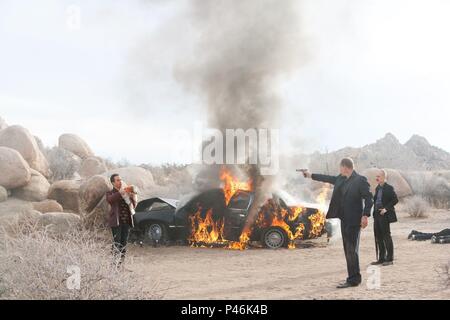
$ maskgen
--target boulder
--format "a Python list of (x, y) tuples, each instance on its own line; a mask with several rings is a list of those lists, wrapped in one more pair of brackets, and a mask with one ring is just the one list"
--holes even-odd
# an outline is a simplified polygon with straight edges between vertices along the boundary
[(100, 174), (101, 174), (107, 171), (107, 168), (104, 161), (101, 158), (97, 157), (90, 157), (83, 160), (83, 161), (79, 172), (82, 178), (89, 178), (95, 175)]
[(81, 166), (82, 160), (81, 158), (71, 152), (64, 149), (57, 147), (53, 147), (48, 153), (48, 158), (53, 179), (55, 180), (74, 179), (75, 173), (79, 171)]
[(39, 149), (44, 156), (46, 155), (46, 150), (44, 145), (42, 141), (38, 136), (34, 136), (34, 137)]
[(87, 180), (80, 186), (79, 193), (82, 204), (83, 211), (88, 212), (92, 211), (99, 203), (103, 196), (104, 197), (106, 192), (112, 189), (112, 185), (106, 177), (101, 175), (95, 175)]
[(85, 159), (89, 157), (94, 156), (94, 154), (90, 148), (87, 143), (78, 136), (74, 134), (64, 134), (59, 137), (59, 147), (69, 151), (73, 153), (83, 159)]
[(50, 184), (44, 176), (35, 170), (31, 169), (31, 178), (30, 182), (26, 185), (20, 188), (13, 190), (12, 195), (20, 199), (31, 201), (41, 201), (47, 198), (48, 193), (50, 186)]
[[(402, 176), (399, 171), (392, 169), (385, 169), (388, 175), (387, 182), (393, 186), (399, 198), (405, 197), (413, 194), (411, 187), (407, 181)], [(379, 170), (379, 169), (375, 168), (371, 168), (363, 171), (361, 175), (366, 176), (370, 184), (372, 193), (374, 193), (375, 189), (377, 185), (376, 180), (376, 176)]]
[(0, 202), (3, 202), (7, 200), (8, 198), (8, 192), (4, 187), (0, 186)]
[(424, 195), (426, 192), (427, 187), (433, 180), (434, 176), (432, 172), (430, 171), (407, 171), (402, 173), (403, 176), (407, 181), (411, 187), (414, 194), (419, 195)]
[(33, 202), (32, 205), (33, 209), (38, 211), (42, 213), (53, 212), (63, 212), (63, 208), (57, 201), (53, 200), (42, 200), (44, 201), (37, 202)]
[(41, 151), (35, 139), (28, 130), (20, 126), (14, 125), (0, 131), (0, 146), (8, 147), (17, 150), (28, 163), (30, 167), (38, 171), (47, 178), (50, 174), (49, 165), (47, 160)]
[(8, 232), (13, 232), (16, 225), (27, 222), (32, 223), (36, 222), (37, 218), (40, 216), (40, 212), (34, 210), (30, 202), (29, 202), (14, 198), (10, 198), (6, 201), (0, 203), (0, 229), (4, 228)]
[(53, 183), (51, 186), (48, 193), (48, 199), (56, 200), (59, 204), (60, 203), (65, 211), (69, 211), (77, 213), (80, 213), (81, 211), (79, 192), (80, 184), (78, 181), (70, 180), (63, 180)]
[(153, 176), (151, 172), (141, 167), (133, 166), (128, 167), (120, 168), (108, 171), (102, 175), (109, 179), (111, 175), (115, 173), (119, 174), (125, 183), (129, 185), (134, 185), (138, 187), (140, 192), (147, 192), (155, 187)]
[(450, 208), (450, 183), (447, 177), (446, 171), (439, 171), (435, 172), (429, 171), (422, 171), (420, 172), (405, 172), (404, 175), (407, 180), (411, 186), (413, 191), (415, 195), (419, 195), (428, 200), (434, 207), (441, 208)]
[(1, 117), (0, 118), (0, 130), (6, 129), (8, 126), (4, 119)]
[(17, 150), (12, 149), (7, 147), (0, 147), (0, 185), (7, 189), (12, 189), (24, 186), (29, 183), (31, 179), (31, 175), (30, 168), (28, 164)]
[(107, 225), (107, 217), (110, 209), (110, 205), (109, 204), (106, 200), (106, 195), (103, 195), (98, 204), (90, 211), (85, 213), (83, 217), (83, 223), (84, 221), (86, 227), (90, 228), (93, 227), (101, 228)]
[(79, 226), (81, 222), (81, 218), (77, 215), (72, 213), (62, 212), (51, 212), (47, 213), (41, 214), (37, 220), (37, 225), (46, 229), (50, 234), (55, 235), (62, 235), (67, 233), (73, 230)]

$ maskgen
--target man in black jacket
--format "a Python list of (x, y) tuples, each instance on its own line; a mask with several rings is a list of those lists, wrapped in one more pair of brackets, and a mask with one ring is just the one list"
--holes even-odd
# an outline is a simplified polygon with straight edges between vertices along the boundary
[(307, 171), (303, 171), (304, 177), (319, 181), (333, 184), (334, 188), (326, 219), (333, 218), (339, 218), (341, 221), (341, 231), (343, 240), (343, 244), (347, 265), (348, 276), (345, 282), (337, 286), (337, 288), (345, 288), (357, 286), (361, 283), (361, 277), (359, 265), (359, 241), (361, 228), (367, 227), (373, 203), (369, 184), (366, 178), (358, 174), (354, 170), (354, 165), (352, 159), (348, 158), (343, 158), (340, 164), (340, 175), (336, 176), (323, 175), (319, 174), (312, 174)]
[(376, 176), (377, 185), (374, 197), (374, 212), (373, 216), (374, 220), (374, 232), (376, 245), (377, 261), (371, 263), (374, 265), (382, 264), (384, 266), (393, 264), (394, 252), (394, 248), (390, 230), (390, 223), (397, 221), (395, 206), (398, 202), (398, 198), (393, 187), (386, 182), (387, 174), (385, 170), (381, 169)]

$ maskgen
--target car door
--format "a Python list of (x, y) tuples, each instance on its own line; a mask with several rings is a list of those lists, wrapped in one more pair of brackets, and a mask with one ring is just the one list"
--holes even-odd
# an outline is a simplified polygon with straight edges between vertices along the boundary
[(253, 200), (254, 195), (250, 192), (241, 190), (236, 192), (230, 200), (228, 205), (225, 211), (224, 222), (224, 236), (226, 240), (235, 241), (239, 241), (239, 238), (247, 220), (249, 209)]

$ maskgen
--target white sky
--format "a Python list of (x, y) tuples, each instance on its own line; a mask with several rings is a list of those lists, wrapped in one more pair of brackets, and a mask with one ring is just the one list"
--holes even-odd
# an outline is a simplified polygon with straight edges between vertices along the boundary
[[(46, 145), (55, 145), (60, 134), (68, 132), (80, 134), (99, 155), (117, 160), (124, 158), (137, 163), (189, 162), (188, 142), (172, 136), (174, 129), (192, 130), (195, 122), (204, 118), (198, 98), (183, 89), (173, 78), (173, 66), (183, 58), (190, 28), (179, 16), (186, 10), (186, 0), (122, 1), (66, 1), (56, 0), (26, 1), (0, 0), (0, 115), (10, 124), (21, 124), (43, 140)], [(284, 100), (282, 138), (285, 151), (310, 152), (316, 150), (333, 150), (346, 146), (359, 146), (373, 142), (390, 131), (404, 143), (414, 132), (424, 136), (434, 145), (450, 151), (448, 122), (450, 118), (450, 1), (442, 0), (376, 0), (305, 0), (300, 6), (304, 33), (308, 48), (309, 61), (284, 82), (279, 91)], [(70, 4), (80, 9), (80, 29), (70, 28)]]

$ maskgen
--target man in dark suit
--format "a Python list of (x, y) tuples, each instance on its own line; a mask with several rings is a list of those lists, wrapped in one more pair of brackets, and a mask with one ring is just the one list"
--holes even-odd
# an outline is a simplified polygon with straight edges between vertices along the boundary
[[(129, 206), (124, 199), (126, 192), (124, 188), (122, 188), (122, 178), (117, 174), (114, 174), (109, 178), (114, 188), (106, 193), (106, 199), (111, 207), (108, 217), (108, 224), (111, 229), (113, 237), (113, 253), (116, 255), (120, 255), (119, 266), (125, 261), (126, 248), (130, 230), (134, 225), (132, 214)], [(133, 207), (136, 207), (136, 203), (134, 198), (130, 197)]]
[(359, 263), (359, 241), (361, 228), (367, 227), (370, 214), (373, 203), (369, 184), (366, 178), (358, 174), (354, 170), (354, 164), (352, 159), (348, 158), (343, 158), (340, 164), (340, 175), (336, 176), (323, 175), (319, 174), (312, 174), (307, 171), (303, 171), (304, 177), (319, 181), (334, 184), (334, 189), (326, 218), (339, 218), (341, 221), (341, 230), (348, 274), (346, 281), (338, 285), (337, 288), (345, 288), (357, 286), (361, 283), (361, 277)]
[(395, 206), (398, 202), (398, 198), (393, 187), (386, 182), (387, 174), (385, 170), (381, 169), (376, 176), (377, 185), (374, 197), (374, 212), (373, 216), (374, 220), (374, 232), (376, 245), (377, 261), (371, 263), (374, 265), (382, 264), (384, 266), (393, 264), (394, 252), (394, 248), (390, 230), (390, 223), (397, 221)]

